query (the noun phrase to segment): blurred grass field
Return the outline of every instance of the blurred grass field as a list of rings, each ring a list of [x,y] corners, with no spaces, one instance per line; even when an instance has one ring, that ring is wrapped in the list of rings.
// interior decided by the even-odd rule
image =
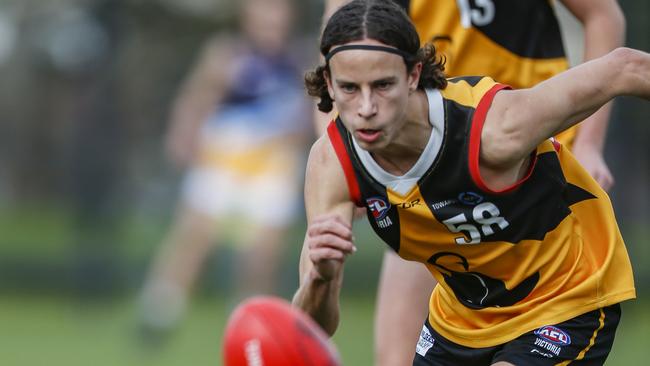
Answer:
[[[191,310],[182,326],[166,342],[156,347],[147,346],[141,342],[135,327],[135,314],[133,301],[127,298],[109,301],[78,302],[50,296],[40,297],[5,296],[0,301],[0,342],[2,350],[0,354],[0,364],[4,366],[87,366],[134,366],[221,365],[221,338],[228,311],[217,297],[199,297],[192,303]],[[355,297],[346,295],[343,302],[342,324],[334,339],[345,365],[352,366],[372,365],[372,331],[373,299],[369,297]],[[622,323],[618,331],[614,349],[606,365],[646,365],[647,338],[650,333],[650,303],[638,301],[624,303]]]
[[[142,342],[137,329],[136,294],[148,259],[159,241],[165,222],[159,218],[145,220],[129,217],[118,233],[119,244],[114,248],[119,259],[120,290],[93,297],[83,296],[64,284],[73,280],[72,273],[67,273],[75,251],[72,223],[65,211],[40,208],[0,214],[0,312],[0,366],[87,366],[134,366],[221,365],[221,339],[231,304],[222,294],[228,278],[220,264],[228,261],[227,255],[212,263],[202,287],[190,304],[189,312],[178,330],[164,343],[156,347]],[[359,250],[348,262],[342,300],[342,321],[334,340],[346,366],[361,366],[372,365],[374,293],[379,263],[383,250],[365,224],[355,226]],[[624,303],[622,321],[608,365],[647,365],[646,352],[650,331],[650,298],[646,287],[639,289],[639,299]],[[297,286],[297,263],[301,240],[292,240],[287,252],[282,294],[288,298]],[[633,262],[637,259],[637,284],[644,284],[645,267],[641,266],[648,254],[647,246],[637,245],[629,249]],[[625,236],[631,243],[644,243],[648,232],[639,226]],[[298,223],[293,237],[302,237],[303,224]],[[48,269],[34,274],[41,266]]]

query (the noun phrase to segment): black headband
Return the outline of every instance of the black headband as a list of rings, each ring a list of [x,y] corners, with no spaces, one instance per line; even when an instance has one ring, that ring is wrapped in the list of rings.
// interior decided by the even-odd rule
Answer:
[[[330,51],[325,55],[325,59],[326,63],[329,63],[329,60],[337,53],[342,51],[354,49],[367,50],[379,51],[391,53],[401,56],[405,61],[412,59],[413,55],[399,49],[398,48],[382,46],[374,45],[367,45],[354,44],[350,45],[345,45],[337,47]]]

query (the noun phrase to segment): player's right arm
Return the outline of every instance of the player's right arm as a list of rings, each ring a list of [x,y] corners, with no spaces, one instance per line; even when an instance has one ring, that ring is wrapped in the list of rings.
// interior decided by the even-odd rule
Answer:
[[[357,250],[353,245],[352,222],[354,205],[349,196],[344,174],[336,155],[327,135],[323,135],[315,142],[310,152],[305,179],[305,203],[308,225],[300,260],[300,285],[293,299],[293,304],[309,314],[329,335],[334,334],[339,322],[339,295],[343,277],[343,264],[347,256]]]
[[[184,167],[192,163],[198,144],[199,132],[203,124],[216,107],[230,86],[228,76],[232,62],[232,56],[230,51],[233,47],[232,42],[222,38],[215,38],[206,44],[198,57],[193,69],[184,81],[173,103],[166,141],[167,152],[172,161],[180,167]]]
[[[614,97],[623,95],[634,96],[650,100],[650,54],[642,51],[626,48],[619,48],[604,56],[579,65],[540,83],[530,89],[506,90],[497,93],[489,108],[481,134],[480,156],[482,173],[484,168],[492,175],[501,178],[510,177],[497,185],[499,189],[510,184],[525,170],[524,163],[536,146],[546,139],[568,128],[589,116]]]

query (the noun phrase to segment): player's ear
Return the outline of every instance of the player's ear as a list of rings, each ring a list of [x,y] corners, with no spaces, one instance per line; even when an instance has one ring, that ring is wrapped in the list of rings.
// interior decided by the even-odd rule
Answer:
[[[328,93],[331,99],[334,100],[334,90],[333,90],[331,78],[330,73],[328,68],[324,68],[323,71],[323,77],[326,83],[328,91]]]
[[[414,92],[418,88],[420,76],[421,74],[423,65],[422,62],[417,62],[411,69],[408,73],[408,79],[407,81],[409,89],[409,92]]]

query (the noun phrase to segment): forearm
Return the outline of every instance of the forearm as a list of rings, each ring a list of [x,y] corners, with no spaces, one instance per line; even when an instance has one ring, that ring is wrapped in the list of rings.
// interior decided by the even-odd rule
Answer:
[[[352,216],[354,205],[349,199],[344,175],[329,139],[326,135],[319,138],[312,147],[307,164],[305,183],[305,207],[308,223],[299,263],[300,284],[292,303],[306,312],[331,336],[336,331],[339,321],[339,300],[343,279],[343,268],[346,257],[356,251],[352,229]]]
[[[642,51],[626,48],[620,48],[615,51],[621,60],[622,66],[619,74],[611,84],[611,90],[616,95],[636,96],[650,101],[650,54]]]
[[[580,124],[578,131],[572,146],[589,146],[594,151],[601,153],[603,152],[606,139],[607,132],[612,106],[612,102],[606,104],[595,113]]]
[[[611,8],[605,13],[602,12],[583,20],[584,40],[584,47],[583,62],[591,60],[604,55],[615,49],[624,45],[626,24],[625,19],[619,8],[616,6]]]
[[[543,105],[556,107],[541,111],[541,115],[547,116],[551,125],[559,125],[559,132],[570,127],[574,124],[589,117],[617,96],[634,96],[646,99],[650,99],[650,54],[639,50],[620,47],[604,56],[581,65],[539,84],[542,88],[545,95],[539,101]]]
[[[342,276],[338,275],[333,279],[329,280],[325,280],[319,277],[315,272],[310,270],[302,276],[301,284],[293,299],[293,304],[301,309],[311,316],[330,336],[334,334],[339,324],[339,301]]]
[[[625,19],[623,14],[617,4],[614,2],[608,4],[607,8],[583,20],[584,34],[584,51],[583,60],[587,61],[602,56],[623,45],[625,36]],[[607,128],[612,107],[612,102],[606,104],[581,124],[573,146],[588,146],[593,151],[602,153],[605,143]]]
[[[488,165],[496,167],[512,167],[522,161],[542,141],[558,133],[587,118],[616,96],[625,95],[650,99],[650,54],[637,50],[626,48],[618,48],[607,55],[580,65],[540,83],[531,89],[507,90],[497,93],[487,114],[481,137],[481,159]]]
[[[544,105],[556,105],[557,114],[552,111],[546,111],[551,114],[548,119],[551,125],[559,126],[553,134],[558,133],[581,121],[586,120],[596,114],[596,124],[587,125],[587,132],[592,134],[592,138],[597,135],[601,145],[604,140],[611,100],[618,96],[634,96],[650,100],[650,54],[643,51],[621,47],[604,56],[577,67],[542,83],[549,85],[545,92],[554,102],[539,101]],[[559,103],[558,98],[567,98]]]

